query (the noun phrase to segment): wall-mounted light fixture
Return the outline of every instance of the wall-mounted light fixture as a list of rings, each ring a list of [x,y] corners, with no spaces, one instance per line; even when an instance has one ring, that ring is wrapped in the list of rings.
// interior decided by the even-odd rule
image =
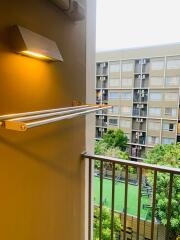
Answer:
[[[31,31],[23,27],[16,25],[11,28],[11,37],[13,50],[17,53],[31,57],[37,58],[42,60],[51,61],[63,61],[63,59],[59,50],[55,42],[45,37]]]

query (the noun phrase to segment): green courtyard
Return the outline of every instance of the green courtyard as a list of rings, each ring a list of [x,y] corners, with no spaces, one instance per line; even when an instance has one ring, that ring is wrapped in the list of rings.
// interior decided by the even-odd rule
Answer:
[[[128,187],[128,207],[127,211],[129,215],[137,216],[138,196],[138,187],[134,185],[129,184]],[[119,212],[123,212],[124,204],[125,184],[121,182],[117,182],[115,185],[115,211]],[[112,181],[108,179],[103,179],[103,204],[108,207],[111,208],[112,185]],[[151,209],[143,209],[143,204],[150,204],[150,199],[146,196],[142,196],[141,199],[141,219],[146,219],[150,220],[149,214],[147,213],[150,213]],[[100,181],[99,177],[94,176],[94,197],[95,205],[99,205],[100,194]]]

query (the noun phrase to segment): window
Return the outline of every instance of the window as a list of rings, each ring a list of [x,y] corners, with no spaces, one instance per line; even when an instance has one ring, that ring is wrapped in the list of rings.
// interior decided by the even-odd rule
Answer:
[[[110,73],[114,73],[117,72],[115,73],[120,72],[120,62],[111,62],[110,65]]]
[[[119,94],[121,95],[120,96],[121,100],[131,100],[132,96],[131,92],[123,92]]]
[[[155,93],[150,93],[150,100],[155,101],[160,101],[162,98],[162,94],[161,93],[157,93],[153,92]]]
[[[149,136],[148,139],[148,143],[151,144],[159,144],[160,142],[160,138],[155,136]]]
[[[180,67],[180,59],[171,59],[167,60],[167,69],[179,69]]]
[[[119,113],[119,107],[117,106],[113,106],[113,108],[109,109],[108,108],[108,113],[111,114],[113,114],[118,115]]]
[[[176,93],[165,93],[165,100],[168,101],[177,101],[178,99],[178,94]]]
[[[134,81],[130,78],[126,78],[128,79],[123,78],[122,81],[122,87],[132,87],[132,83]]]
[[[160,116],[161,112],[161,109],[159,108],[149,108],[149,115],[158,116]]]
[[[166,81],[165,82],[166,86],[173,86],[171,87],[179,85],[179,81],[180,83],[179,78],[180,77],[175,76],[177,77],[166,77]]]
[[[163,131],[175,131],[175,125],[176,124],[170,123],[165,122],[164,124],[163,122]]]
[[[118,87],[119,85],[120,80],[118,79],[110,79],[109,82],[109,86],[112,87]]]
[[[130,128],[131,126],[131,122],[127,120],[120,120],[120,128]]]
[[[122,72],[129,72],[133,71],[134,64],[131,62],[123,62],[122,65]]]
[[[150,85],[155,86],[159,86],[163,85],[163,77],[151,77],[150,80]]]
[[[163,70],[164,68],[164,60],[152,60],[151,63],[151,70]]]
[[[176,117],[177,113],[177,110],[174,108],[165,108],[165,115]]]
[[[161,127],[160,123],[156,122],[149,122],[148,125],[149,130],[153,130],[158,131],[160,130],[160,125]]]
[[[121,114],[126,115],[130,115],[132,111],[132,108],[130,107],[121,107]]]
[[[171,138],[162,138],[162,144],[174,144],[175,143],[175,139]]]
[[[118,119],[114,119],[112,118],[110,119],[109,120],[109,125],[116,126],[118,126]]]
[[[120,95],[119,92],[110,92],[109,94],[109,98],[112,99],[119,99]]]

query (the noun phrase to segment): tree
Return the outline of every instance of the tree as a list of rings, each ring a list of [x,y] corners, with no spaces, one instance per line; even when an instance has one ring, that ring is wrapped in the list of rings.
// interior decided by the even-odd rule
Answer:
[[[116,147],[123,151],[125,151],[127,146],[128,139],[127,137],[121,129],[109,129],[103,136],[103,137],[102,141],[107,144],[107,145],[108,148],[113,147],[111,148],[116,148]]]
[[[96,155],[100,155],[117,158],[127,160],[129,159],[129,154],[125,151],[127,144],[128,139],[127,138],[123,131],[120,129],[109,129],[106,134],[104,134],[103,138],[99,141],[96,142],[95,147],[95,153]],[[104,164],[104,168],[107,169],[111,169],[111,163],[105,162]],[[115,167],[116,170],[122,170],[123,168],[120,164],[116,164]],[[95,161],[95,168],[98,169],[100,168],[100,161]],[[136,169],[132,168],[134,167],[129,167],[129,172],[132,173],[136,173]]]
[[[173,167],[178,168],[180,168],[180,144],[178,143],[179,144],[163,145],[157,145],[150,151],[146,154],[146,160],[144,160],[148,163]],[[156,217],[160,220],[163,225],[167,225],[167,212],[168,202],[169,182],[169,178],[170,180],[169,174],[162,173],[158,173],[157,179],[157,183],[156,206]],[[180,176],[174,176],[173,181],[172,203],[171,210],[171,219],[170,223],[171,223],[170,229],[171,239],[175,239],[175,238],[179,233],[180,235],[180,204]],[[151,172],[149,173],[148,174],[148,179],[151,185],[153,185],[153,173]]]
[[[108,208],[104,206],[102,208],[102,238],[103,240],[107,240],[111,239],[111,210]],[[100,215],[100,211],[99,207],[94,209],[94,240],[99,240],[99,227],[100,227],[99,223]],[[118,233],[119,235],[122,228],[120,221],[120,217],[119,215],[115,213],[114,216],[114,234],[113,239],[115,240]]]

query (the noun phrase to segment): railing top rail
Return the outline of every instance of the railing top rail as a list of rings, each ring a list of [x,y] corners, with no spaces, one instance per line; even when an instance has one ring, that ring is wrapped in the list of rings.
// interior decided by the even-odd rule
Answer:
[[[175,168],[163,166],[159,166],[159,165],[145,163],[139,162],[135,162],[128,160],[119,159],[111,157],[97,155],[89,154],[85,152],[86,153],[82,153],[82,156],[89,159],[97,160],[102,161],[115,163],[123,165],[125,165],[137,168],[137,167],[149,170],[157,171],[162,172],[171,173],[180,175],[180,170],[179,168]]]

